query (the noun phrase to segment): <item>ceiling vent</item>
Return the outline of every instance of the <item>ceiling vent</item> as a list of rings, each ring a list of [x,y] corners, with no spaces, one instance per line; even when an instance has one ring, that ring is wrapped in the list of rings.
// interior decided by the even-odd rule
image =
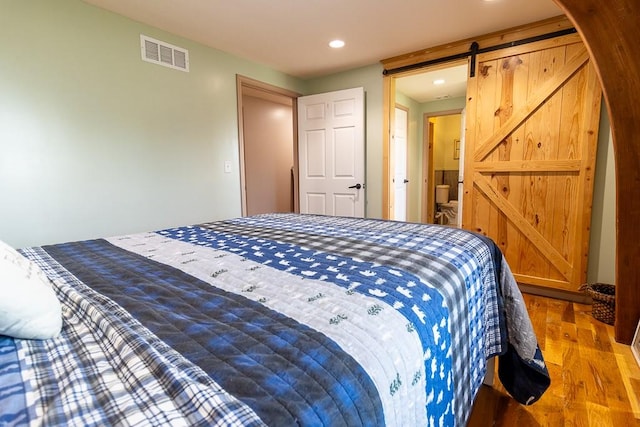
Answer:
[[[189,61],[188,50],[178,47],[162,41],[157,40],[141,34],[140,36],[141,50],[141,56],[142,60],[187,72],[189,71]]]

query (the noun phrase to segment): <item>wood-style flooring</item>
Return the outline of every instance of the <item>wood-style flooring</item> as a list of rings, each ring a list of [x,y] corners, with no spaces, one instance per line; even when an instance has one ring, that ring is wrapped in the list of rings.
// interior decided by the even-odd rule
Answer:
[[[525,301],[551,376],[551,386],[538,402],[530,406],[520,405],[506,393],[497,376],[493,387],[483,386],[477,399],[469,426],[515,426],[519,427],[538,426],[583,426],[587,427],[614,426],[640,426],[640,369],[629,346],[615,342],[613,327],[594,319],[591,314],[592,306],[525,294]]]

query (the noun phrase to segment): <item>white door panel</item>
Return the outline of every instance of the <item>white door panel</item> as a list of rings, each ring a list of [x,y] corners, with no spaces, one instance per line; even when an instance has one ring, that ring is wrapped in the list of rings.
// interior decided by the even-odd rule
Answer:
[[[356,217],[355,206],[352,194],[334,194],[335,216],[341,216]]]
[[[395,131],[393,139],[394,171],[394,215],[393,219],[401,221],[406,221],[407,217],[407,174],[407,137],[408,115],[406,110],[399,108],[395,108]]]
[[[301,208],[303,204],[307,207],[307,212],[301,212],[304,213],[323,215],[327,214],[326,213],[325,209],[326,203],[326,194],[320,194],[307,192],[305,200],[301,200]]]
[[[300,198],[300,213],[306,213],[364,217],[364,180],[365,176],[364,141],[364,88],[355,88],[346,90],[302,97],[298,99],[299,136]],[[360,183],[360,188],[355,187]]]
[[[326,145],[325,132],[320,130],[306,132],[306,154],[305,163],[307,170],[306,176],[309,178],[319,178],[323,179],[327,177],[326,170]]]
[[[317,102],[315,103],[310,103],[305,106],[305,117],[307,121],[316,120],[325,120],[325,102]]]
[[[355,156],[356,156],[357,136],[355,133],[355,128],[352,127],[348,128],[334,129],[334,137],[335,147],[334,151],[335,178],[349,178],[356,179],[356,166],[357,162]]]

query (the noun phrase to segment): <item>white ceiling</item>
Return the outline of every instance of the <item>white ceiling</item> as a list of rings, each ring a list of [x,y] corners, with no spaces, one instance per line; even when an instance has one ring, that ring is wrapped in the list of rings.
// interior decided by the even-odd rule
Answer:
[[[401,92],[420,103],[437,101],[443,99],[461,97],[466,95],[468,68],[466,64],[453,67],[440,69],[436,71],[430,71],[396,79],[396,90]],[[445,83],[438,85],[433,82],[437,80],[444,80]]]
[[[560,15],[561,11],[552,0],[275,0],[85,0],[86,2],[201,43],[268,66],[293,76],[305,79],[376,63],[382,59],[450,42],[496,31]],[[337,50],[328,47],[328,42],[337,37],[347,42],[344,48]]]

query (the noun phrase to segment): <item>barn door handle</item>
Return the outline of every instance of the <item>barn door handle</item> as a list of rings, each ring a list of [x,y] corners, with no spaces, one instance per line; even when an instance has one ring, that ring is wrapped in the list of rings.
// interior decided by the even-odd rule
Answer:
[[[354,189],[354,188],[359,190],[360,188],[361,190],[362,186],[360,183],[358,183],[355,185],[347,187],[350,189]]]
[[[409,183],[409,180],[405,179],[404,178],[403,183],[407,184],[405,183]]]

